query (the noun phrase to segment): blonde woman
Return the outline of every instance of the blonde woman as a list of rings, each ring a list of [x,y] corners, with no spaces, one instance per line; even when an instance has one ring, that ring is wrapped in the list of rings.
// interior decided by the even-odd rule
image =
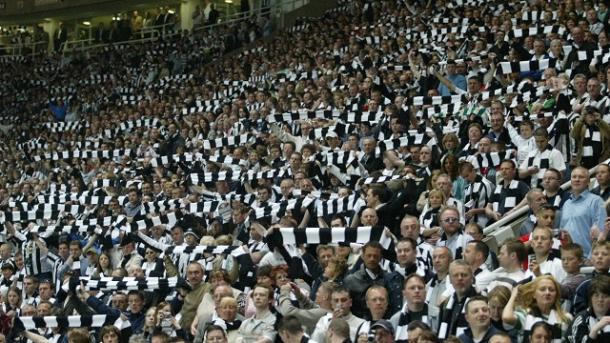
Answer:
[[[543,321],[556,328],[553,332],[552,342],[561,342],[562,338],[566,336],[573,317],[562,310],[560,301],[561,299],[560,286],[556,280],[550,275],[542,275],[527,284],[513,287],[511,296],[502,313],[502,320],[506,329],[514,328],[519,331],[524,338],[528,337],[534,324],[538,322]]]

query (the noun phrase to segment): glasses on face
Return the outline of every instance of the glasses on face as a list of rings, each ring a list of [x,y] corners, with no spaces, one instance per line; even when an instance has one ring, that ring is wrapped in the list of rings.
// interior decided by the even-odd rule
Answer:
[[[447,224],[455,223],[459,221],[459,219],[455,217],[448,217],[450,218],[446,218],[441,221],[444,223],[449,223]]]

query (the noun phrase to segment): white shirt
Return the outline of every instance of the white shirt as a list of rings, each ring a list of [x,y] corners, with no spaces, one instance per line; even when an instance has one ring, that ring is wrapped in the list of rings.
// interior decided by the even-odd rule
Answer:
[[[330,313],[320,318],[317,324],[311,337],[314,341],[322,343],[326,343],[326,333],[331,322],[334,314]],[[343,317],[349,325],[350,329],[350,339],[355,343],[358,328],[365,320],[355,316],[351,313],[344,317]]]

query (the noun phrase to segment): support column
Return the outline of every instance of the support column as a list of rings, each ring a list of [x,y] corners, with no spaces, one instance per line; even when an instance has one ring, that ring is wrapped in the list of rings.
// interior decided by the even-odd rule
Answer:
[[[191,31],[193,28],[193,20],[192,16],[198,4],[199,6],[201,2],[200,0],[182,0],[180,6],[180,11],[181,29]]]
[[[55,19],[51,19],[49,20],[45,20],[41,25],[44,31],[48,34],[49,38],[49,42],[48,44],[47,51],[50,52],[54,51],[54,49],[55,33],[59,26],[59,21]]]

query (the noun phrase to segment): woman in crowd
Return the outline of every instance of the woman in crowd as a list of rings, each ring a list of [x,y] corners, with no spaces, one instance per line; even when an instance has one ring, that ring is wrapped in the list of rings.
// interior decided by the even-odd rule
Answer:
[[[578,314],[575,319],[570,329],[570,333],[568,337],[570,343],[600,343],[610,341],[610,276],[604,275],[599,275],[593,278],[589,292],[589,305],[588,309]]]
[[[171,337],[180,337],[184,339],[188,342],[188,336],[186,330],[180,326],[179,322],[176,318],[171,309],[171,305],[166,302],[160,302],[156,308],[155,319],[156,317],[155,327],[154,331],[163,331]]]
[[[525,285],[513,287],[511,296],[502,313],[502,320],[506,329],[514,328],[521,331],[524,337],[528,337],[532,330],[533,325],[537,322],[544,321],[548,323],[554,327],[553,334],[553,339],[561,339],[561,337],[565,337],[572,321],[572,317],[569,313],[565,313],[561,307],[560,300],[560,286],[552,276],[546,275],[541,275]]]

